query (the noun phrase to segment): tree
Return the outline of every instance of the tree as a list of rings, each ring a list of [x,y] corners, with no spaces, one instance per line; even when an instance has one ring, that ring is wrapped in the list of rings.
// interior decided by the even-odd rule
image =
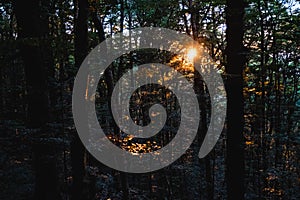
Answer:
[[[75,67],[78,69],[88,53],[88,15],[89,5],[87,0],[74,0],[75,10],[75,23],[74,21],[75,27]],[[83,190],[84,185],[83,181],[85,173],[85,165],[84,163],[85,149],[77,133],[76,132],[71,147],[72,167],[73,184],[72,191],[72,200],[84,200],[85,198]],[[85,95],[83,92],[80,96],[84,99],[81,101],[85,101]],[[88,123],[86,115],[86,124]]]
[[[299,60],[300,22],[299,1],[273,0],[246,1],[245,18],[242,19],[244,7],[242,1],[224,0],[165,0],[159,1],[137,0],[68,0],[64,1],[44,0],[0,0],[0,7],[0,189],[0,199],[34,199],[59,199],[59,195],[69,199],[110,199],[122,198],[179,199],[211,199],[218,198],[227,199],[243,199],[243,196],[253,199],[298,199],[299,193],[298,180],[299,163],[296,156],[299,150],[300,85],[299,81],[300,69]],[[209,102],[209,92],[200,75],[192,70],[192,64],[169,52],[150,49],[141,49],[124,54],[113,62],[100,79],[95,97],[95,106],[99,123],[110,140],[116,145],[132,153],[153,151],[168,144],[176,135],[176,131],[180,123],[180,106],[174,95],[164,88],[160,88],[152,85],[139,88],[132,95],[130,106],[130,116],[137,124],[146,125],[150,120],[148,112],[152,103],[162,103],[169,117],[163,130],[153,138],[145,139],[133,138],[120,130],[111,116],[110,97],[116,82],[128,71],[133,77],[137,66],[145,63],[156,62],[168,65],[184,75],[189,82],[194,83],[194,90],[198,97],[201,111],[198,136],[189,150],[179,160],[163,170],[147,174],[128,174],[109,169],[88,155],[76,133],[72,116],[72,95],[73,81],[77,71],[88,52],[102,41],[119,33],[131,34],[128,30],[146,26],[151,26],[168,28],[188,35],[205,47],[223,75],[228,95],[228,122],[215,148],[205,159],[198,159],[197,153],[210,122],[211,106]],[[94,77],[86,75],[86,85],[81,85],[85,90],[89,83],[94,85]],[[120,41],[106,44],[108,49],[117,47]],[[132,46],[138,44],[138,40],[130,40]],[[223,181],[224,175],[227,180],[228,192]],[[81,101],[87,101],[87,97],[83,93]],[[225,14],[227,21],[227,39],[225,40],[226,27]],[[134,87],[133,79],[129,84]],[[226,147],[226,129],[228,134]],[[243,44],[250,52],[245,51]]]
[[[48,120],[48,104],[47,71],[44,60],[43,49],[44,49],[42,40],[47,34],[47,28],[44,28],[48,25],[46,20],[41,18],[41,9],[39,0],[31,0],[29,1],[13,1],[14,9],[17,21],[18,29],[18,36],[22,58],[24,63],[27,95],[27,127],[35,130],[35,134],[33,141],[33,148],[35,160],[34,165],[36,172],[35,197],[36,200],[43,199],[47,200],[54,199],[59,199],[57,173],[54,147],[55,141],[51,141],[42,138],[47,136],[46,124]]]
[[[227,100],[227,146],[226,175],[228,199],[244,199],[244,157],[243,153],[244,149],[243,144],[243,80],[242,75],[245,62],[245,49],[243,45],[243,38],[244,32],[243,27],[244,7],[245,5],[243,0],[227,0],[226,5],[226,26],[227,24],[226,37],[227,44],[226,53],[227,59],[226,70],[227,78],[226,82]]]

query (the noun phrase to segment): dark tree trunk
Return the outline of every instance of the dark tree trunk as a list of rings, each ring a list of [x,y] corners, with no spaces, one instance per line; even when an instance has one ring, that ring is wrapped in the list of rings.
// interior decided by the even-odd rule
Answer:
[[[198,97],[199,106],[200,110],[200,122],[198,130],[198,140],[199,144],[203,142],[205,135],[207,132],[208,127],[207,114],[207,108],[208,110],[206,103],[205,94],[207,93],[205,84],[200,74],[197,70],[194,70],[194,90]],[[198,35],[199,31],[199,24],[200,18],[199,11],[196,10],[194,5],[193,4],[193,0],[189,0],[189,6],[191,17],[191,27],[193,39],[196,41],[199,41]],[[205,172],[206,180],[206,187],[207,197],[208,199],[212,199],[214,198],[213,189],[212,174],[211,163],[211,156],[210,154],[205,157],[205,166],[206,174]],[[196,151],[195,154],[196,156]]]
[[[227,47],[226,52],[227,59],[226,72],[227,76],[226,87],[228,101],[227,114],[227,144],[226,175],[228,198],[233,200],[244,199],[244,163],[243,130],[243,81],[242,74],[245,63],[245,57],[243,56],[245,51],[243,44],[243,38],[244,32],[243,28],[244,4],[243,0],[227,0],[226,5],[226,23],[227,27],[226,34]]]
[[[33,140],[34,166],[35,172],[35,190],[34,199],[52,200],[59,199],[58,184],[58,177],[56,163],[56,148],[52,146],[56,144],[47,139],[41,139],[45,136],[47,137],[46,125],[48,118],[48,104],[47,79],[47,70],[45,64],[44,40],[46,35],[48,23],[42,17],[41,6],[40,8],[41,2],[37,0],[19,1],[15,0],[13,4],[18,26],[18,37],[20,46],[20,50],[24,64],[27,95],[27,127],[37,130]]]
[[[39,0],[21,1],[16,0],[14,3],[14,7],[17,20],[18,28],[18,38],[20,39],[21,43],[20,47],[25,69],[26,86],[28,95],[27,96],[27,126],[33,128],[39,128],[45,125],[47,121],[48,115],[48,104],[46,74],[46,70],[44,65],[43,65],[41,41],[45,35],[44,31],[41,27],[43,22],[40,17],[41,14],[39,4]]]
[[[3,74],[3,70],[1,67],[0,72],[0,107],[2,108],[0,112],[0,120],[3,120],[5,116],[6,112],[6,109],[4,109],[5,107],[5,101],[4,94],[5,94],[4,90],[5,80]]]
[[[74,4],[76,4],[75,8],[77,8],[75,12],[75,60],[75,64],[78,69],[87,55],[88,53],[88,21],[89,9],[89,5],[87,0],[75,0]]]
[[[88,0],[74,0],[75,10],[75,66],[78,70],[86,55],[87,57],[88,51],[88,24],[87,26],[88,20]],[[82,200],[86,199],[84,192],[83,186],[83,181],[85,174],[85,165],[84,161],[85,149],[78,135],[76,133],[71,146],[72,177],[73,175],[72,200]],[[81,98],[85,98],[85,93],[81,93]],[[86,117],[86,123],[88,123],[87,116]]]

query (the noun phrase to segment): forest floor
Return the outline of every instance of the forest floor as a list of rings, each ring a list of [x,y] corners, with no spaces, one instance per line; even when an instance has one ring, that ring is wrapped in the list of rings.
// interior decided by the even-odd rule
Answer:
[[[27,137],[16,128],[15,122],[11,121],[6,121],[0,125],[1,132],[0,139],[0,186],[0,199],[4,200],[17,199],[32,199],[33,190],[34,186],[34,180],[33,171],[31,166],[32,160],[32,156],[30,148],[23,140]]]
[[[86,190],[89,191],[93,188],[97,200],[104,199],[113,199],[115,200],[122,199],[123,194],[122,189],[123,189],[122,180],[125,176],[128,186],[129,198],[138,200],[143,199],[198,199],[199,196],[205,196],[205,174],[200,174],[205,171],[204,162],[195,161],[193,150],[190,148],[187,153],[174,163],[168,167],[153,173],[141,174],[123,174],[102,165],[89,156],[86,171],[88,182]],[[26,200],[33,199],[35,176],[33,168],[33,157],[32,148],[29,141],[31,137],[29,131],[23,126],[14,121],[5,121],[0,123],[0,181],[0,200]],[[71,183],[72,178],[71,173],[69,147],[65,146],[66,158],[62,152],[58,162],[59,175],[61,187],[61,196],[63,200],[69,200]],[[224,177],[222,177],[224,173],[224,168],[218,175],[217,188],[219,197],[224,195]],[[223,162],[220,158],[216,162]]]
[[[208,191],[207,182],[213,182],[212,188],[214,199],[226,199],[225,168],[224,136],[221,137],[212,153],[213,158],[209,163],[211,180],[208,179],[207,167],[207,163],[205,159],[198,160],[197,153],[198,145],[193,144],[185,155],[169,166],[165,168],[155,172],[144,174],[124,174],[104,166],[88,154],[86,165],[85,189],[87,196],[92,195],[97,200],[119,200],[123,199],[123,190],[127,188],[129,195],[129,199],[137,200],[188,199],[210,199],[207,197]],[[29,141],[32,139],[32,133],[21,124],[12,120],[9,120],[0,122],[0,200],[28,200],[33,198],[35,178],[33,162],[34,161],[32,149]],[[275,168],[273,171],[269,168],[262,176],[254,175],[258,173],[247,167],[247,179],[252,181],[246,181],[247,188],[246,199],[260,199],[259,194],[259,190],[254,183],[259,183],[259,181],[266,180],[266,185],[261,185],[261,192],[263,199],[298,199],[299,195],[296,191],[300,191],[296,187],[299,174],[294,170],[288,173]],[[63,140],[65,144],[58,157],[59,185],[62,200],[69,200],[70,196],[72,177],[70,159],[70,140],[66,134],[63,139],[61,136],[59,139]],[[255,151],[246,149],[247,155]],[[125,179],[127,186],[121,184]],[[288,198],[283,198],[283,195],[288,195]],[[290,187],[286,187],[289,181]],[[249,156],[245,158],[251,160]]]

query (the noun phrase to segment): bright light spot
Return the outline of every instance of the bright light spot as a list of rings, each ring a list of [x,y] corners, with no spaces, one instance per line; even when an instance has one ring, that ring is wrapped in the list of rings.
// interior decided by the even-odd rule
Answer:
[[[194,48],[192,48],[188,50],[187,53],[187,58],[189,61],[193,61],[194,59],[197,55],[197,50]]]

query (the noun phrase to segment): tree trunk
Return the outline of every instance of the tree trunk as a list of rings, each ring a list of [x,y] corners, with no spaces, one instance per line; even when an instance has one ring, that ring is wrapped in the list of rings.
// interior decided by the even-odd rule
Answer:
[[[232,199],[236,200],[240,199],[244,199],[244,163],[243,130],[243,81],[242,74],[245,63],[245,57],[243,56],[245,51],[243,44],[243,38],[244,32],[243,28],[244,4],[243,0],[226,0],[226,23],[227,27],[226,32],[226,38],[227,44],[226,53],[227,59],[226,72],[227,76],[226,87],[228,104],[227,107],[227,146],[226,169],[226,175],[228,199]]]
[[[44,36],[43,29],[40,28],[42,23],[40,16],[39,0],[31,0],[26,2],[22,1],[14,1],[14,7],[17,20],[18,28],[18,37],[21,42],[20,48],[25,68],[25,73],[27,93],[27,126],[31,128],[40,128],[46,124],[48,116],[48,104],[46,76],[46,71],[45,66],[43,66],[42,52],[42,48],[40,45],[40,41]]]
[[[45,64],[44,40],[46,35],[46,28],[48,25],[44,18],[41,17],[42,15],[40,4],[41,4],[40,0],[13,1],[14,9],[17,21],[18,29],[18,37],[20,46],[20,50],[24,64],[27,95],[27,128],[31,128],[36,130],[35,139],[33,139],[34,166],[35,172],[35,190],[34,199],[38,200],[42,199],[47,200],[52,200],[59,199],[58,184],[58,176],[56,164],[56,154],[55,141],[54,143],[47,139],[43,139],[43,137],[47,136],[46,125],[48,118],[48,104],[47,79],[47,70]]]
[[[75,10],[75,67],[79,69],[81,64],[88,53],[88,24],[87,26],[88,18],[88,0],[74,0]],[[82,200],[86,199],[84,193],[83,187],[84,187],[83,183],[83,179],[85,174],[85,165],[84,161],[85,149],[77,133],[72,141],[71,150],[72,174],[73,177],[72,200]],[[83,92],[80,97],[85,99],[85,93]],[[87,116],[86,117],[86,123],[88,123]],[[87,81],[84,82],[87,83]]]

